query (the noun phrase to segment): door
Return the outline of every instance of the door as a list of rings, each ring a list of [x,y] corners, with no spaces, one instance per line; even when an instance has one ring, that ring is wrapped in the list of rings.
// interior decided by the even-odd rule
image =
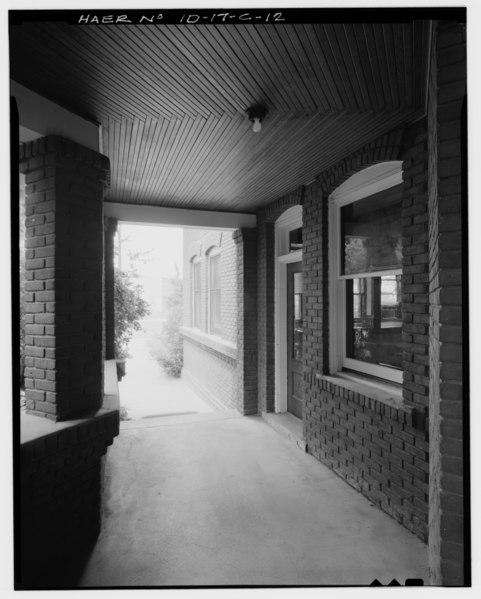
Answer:
[[[303,372],[302,363],[303,327],[302,312],[303,290],[303,283],[302,262],[295,262],[297,263],[287,264],[287,411],[299,418],[302,418],[303,392]]]

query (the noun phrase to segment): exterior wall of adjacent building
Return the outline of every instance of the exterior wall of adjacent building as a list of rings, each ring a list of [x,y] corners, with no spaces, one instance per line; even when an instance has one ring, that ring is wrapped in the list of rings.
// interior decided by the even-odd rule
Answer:
[[[218,407],[238,409],[237,400],[238,385],[237,376],[237,268],[236,245],[232,237],[232,231],[184,229],[184,325],[182,330],[184,342],[184,358],[183,377],[206,399]],[[209,326],[209,257],[215,253],[220,254],[220,327],[215,333],[211,332]],[[192,271],[194,261],[200,265],[200,292],[197,297],[200,302],[199,322],[194,323],[193,306]]]

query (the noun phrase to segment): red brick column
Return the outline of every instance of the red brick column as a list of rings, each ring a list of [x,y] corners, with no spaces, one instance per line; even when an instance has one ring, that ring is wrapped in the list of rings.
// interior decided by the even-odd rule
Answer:
[[[105,218],[104,223],[104,314],[105,356],[107,360],[116,358],[115,353],[115,316],[114,293],[114,275],[115,271],[114,264],[114,239],[117,229],[117,219]]]
[[[257,252],[258,256],[257,287],[258,292],[257,296],[258,346],[258,408],[260,412],[274,412],[275,374],[274,334],[275,322],[274,275],[275,271],[274,234],[274,224],[258,217],[258,239]]]
[[[463,300],[467,301],[464,279],[467,273],[463,249],[468,245],[462,229],[466,215],[464,130],[465,126],[463,113],[466,94],[466,45],[464,24],[439,22],[435,32],[429,93],[430,190],[429,194],[430,326],[430,351],[431,381],[429,398],[430,440],[429,535],[430,564],[433,584],[452,585],[470,584],[469,564],[465,556],[464,526],[467,522],[464,470],[468,456],[467,447],[467,409],[468,395],[465,387],[467,360],[463,360],[463,347],[467,347],[466,331],[463,327]]]
[[[238,229],[233,234],[233,238],[236,244],[237,256],[237,346],[238,355],[237,362],[238,406],[240,411],[245,415],[256,414],[258,410],[257,405],[257,260],[256,229]]]
[[[26,272],[25,295],[26,329],[26,367],[25,372],[27,411],[56,420],[66,420],[98,409],[102,402],[102,358],[103,198],[109,167],[108,158],[56,135],[20,145],[20,171],[26,175]]]

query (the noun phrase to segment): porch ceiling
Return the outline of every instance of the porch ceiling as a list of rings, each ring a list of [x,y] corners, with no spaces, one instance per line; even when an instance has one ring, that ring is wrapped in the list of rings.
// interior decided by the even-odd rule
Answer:
[[[111,185],[106,201],[195,209],[251,212],[314,178],[316,174],[376,136],[424,113],[429,29],[427,20],[401,23],[373,23],[253,25],[166,25],[76,26],[61,22],[30,22],[10,27],[11,78],[73,112],[102,124],[103,152],[111,158]],[[254,103],[263,103],[269,111],[259,134],[253,133],[245,111]]]

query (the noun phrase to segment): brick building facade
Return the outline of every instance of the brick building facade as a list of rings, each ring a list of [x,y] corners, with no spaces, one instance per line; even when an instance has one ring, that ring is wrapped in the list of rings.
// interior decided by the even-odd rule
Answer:
[[[229,408],[237,408],[237,295],[236,248],[231,231],[216,231],[185,229],[183,235],[184,306],[183,339],[184,357],[183,376],[202,396],[217,406]],[[218,304],[214,306],[213,293],[217,293]],[[199,275],[195,281],[194,268]],[[215,282],[213,268],[217,269]],[[195,284],[200,287],[194,291]]]

